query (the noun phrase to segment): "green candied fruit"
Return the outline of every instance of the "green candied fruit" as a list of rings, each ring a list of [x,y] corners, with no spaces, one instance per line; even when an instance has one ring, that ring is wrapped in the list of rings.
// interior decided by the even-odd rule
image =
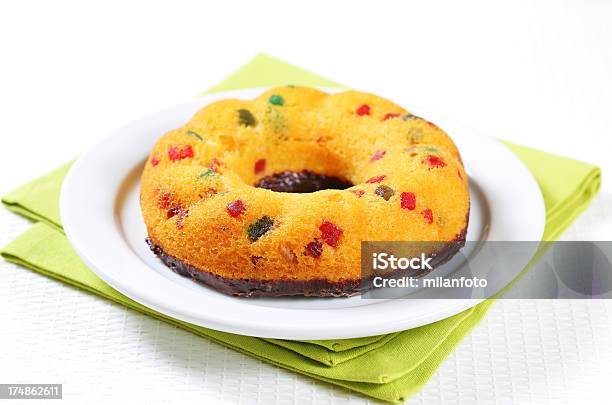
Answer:
[[[420,117],[409,113],[404,115],[400,118],[404,121],[407,121],[423,119]]]
[[[426,153],[440,154],[440,150],[432,146],[425,146],[424,148],[423,146],[423,151],[428,152]]]
[[[202,136],[197,133],[197,132],[190,130],[189,129],[186,133],[186,135],[193,137],[200,141],[204,140],[203,139]]]
[[[278,106],[283,106],[284,104],[284,100],[281,96],[277,95],[272,95],[268,100],[270,104]]]
[[[239,124],[247,127],[251,127],[256,126],[257,122],[255,118],[249,110],[245,109],[240,109],[238,110],[239,118]]]
[[[210,169],[209,169],[205,171],[201,173],[200,173],[199,177],[202,178],[207,178],[216,176],[217,174],[214,170]]]
[[[418,120],[425,121],[422,117],[409,113],[408,113],[404,115],[400,118],[404,121]]]
[[[248,226],[247,233],[248,238],[251,242],[255,242],[262,236],[268,232],[273,227],[274,221],[270,216],[265,215],[253,223]]]
[[[404,150],[406,151],[404,152],[413,153],[427,154],[434,155],[440,155],[442,154],[441,150],[435,147],[431,146],[422,146],[414,145]]]
[[[264,120],[265,124],[271,127],[273,131],[277,134],[283,134],[287,129],[287,121],[284,115],[277,109],[268,106]]]

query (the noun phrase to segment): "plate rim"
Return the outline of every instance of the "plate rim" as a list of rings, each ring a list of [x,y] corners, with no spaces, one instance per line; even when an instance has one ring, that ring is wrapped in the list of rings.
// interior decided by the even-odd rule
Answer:
[[[393,312],[394,316],[386,315],[385,323],[358,328],[340,319],[335,319],[331,330],[330,324],[322,321],[318,328],[313,328],[312,324],[304,323],[304,316],[308,314],[311,321],[316,319],[315,314],[320,315],[322,311],[341,311],[348,314],[353,312],[370,313],[375,306],[378,311],[385,310],[381,304],[341,308],[332,310],[312,309],[290,309],[252,305],[245,305],[269,317],[282,314],[289,317],[299,310],[300,321],[276,326],[243,316],[238,320],[228,321],[228,317],[191,311],[182,306],[179,311],[169,303],[161,304],[159,299],[147,292],[119,280],[103,268],[104,264],[100,265],[100,256],[92,255],[91,244],[83,246],[83,230],[76,221],[81,221],[72,209],[83,199],[78,193],[82,181],[79,177],[80,171],[87,167],[88,159],[92,159],[98,149],[132,127],[149,120],[154,122],[158,114],[167,113],[183,106],[198,103],[203,106],[214,100],[226,98],[251,98],[269,88],[251,88],[208,94],[146,115],[112,132],[96,142],[81,155],[72,166],[64,180],[60,194],[60,215],[66,236],[77,254],[94,273],[113,288],[139,303],[156,311],[180,320],[221,331],[259,337],[291,339],[336,339],[369,336],[398,331],[420,326],[454,315],[479,303],[482,299],[440,300],[426,300],[430,301],[444,301],[445,305],[433,309],[429,312],[423,310],[419,316],[406,319],[406,315],[397,310]],[[497,139],[485,136],[481,139],[490,146],[494,145],[522,168],[522,179],[531,185],[530,195],[537,206],[532,207],[537,211],[535,217],[541,221],[531,224],[535,230],[533,238],[539,241],[543,235],[545,220],[545,210],[543,197],[540,189],[533,175],[519,158]],[[474,133],[479,132],[456,121],[451,120]],[[345,89],[321,88],[329,92],[337,92]],[[117,195],[115,192],[111,204],[114,208]],[[114,225],[118,219],[113,211]],[[430,118],[436,114],[421,114]],[[244,307],[244,301],[240,302],[237,307]],[[393,300],[397,302],[415,300]],[[457,138],[450,136],[455,143]],[[435,119],[437,123],[445,120]],[[150,152],[147,148],[145,156]]]

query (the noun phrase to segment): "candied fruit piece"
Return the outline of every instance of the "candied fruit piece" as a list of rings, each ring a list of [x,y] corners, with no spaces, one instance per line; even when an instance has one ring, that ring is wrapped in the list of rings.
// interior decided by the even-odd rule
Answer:
[[[315,239],[315,240],[307,244],[305,247],[304,255],[309,256],[316,258],[318,258],[321,256],[323,247],[322,243]]]
[[[385,200],[387,201],[394,195],[394,191],[392,188],[385,185],[380,185],[382,186],[378,186],[375,190],[375,194],[381,197]]]
[[[254,173],[257,174],[262,173],[264,170],[265,172],[266,164],[266,160],[264,159],[260,159],[256,161],[254,165]]]
[[[167,211],[167,219],[169,219],[179,214],[182,210],[182,206],[179,204],[173,204]]]
[[[273,228],[274,220],[270,217],[266,215],[260,218],[255,222],[249,225],[247,230],[247,234],[248,238],[251,242],[255,242],[262,236]]]
[[[402,209],[413,210],[416,208],[416,197],[414,193],[410,192],[402,192],[400,196],[401,203],[401,207]]]
[[[212,177],[217,175],[217,174],[214,170],[210,169],[207,169],[207,170],[199,174],[199,177],[202,178]]]
[[[190,136],[200,141],[204,140],[203,139],[202,136],[197,133],[197,132],[190,130],[189,129],[186,133],[186,135]]]
[[[400,114],[398,113],[388,113],[383,117],[382,121],[385,121],[389,119],[395,118],[400,116]]]
[[[363,190],[357,189],[355,190],[349,190],[350,192],[354,194],[358,197],[362,197],[365,193],[365,191]]]
[[[218,168],[223,164],[219,159],[215,158],[213,158],[209,164],[208,168],[214,172],[217,173],[219,173]]]
[[[363,104],[356,109],[356,114],[359,116],[370,115],[371,109],[369,105],[365,104]]]
[[[417,151],[417,147],[416,146],[412,146],[408,148],[406,148],[405,147],[404,152],[409,154],[410,157],[414,157],[418,155]]]
[[[152,166],[157,166],[159,164],[160,160],[155,156],[154,155],[151,159],[151,162]]]
[[[298,263],[297,256],[293,251],[287,244],[283,243],[279,246],[279,250],[282,257],[288,262],[293,263]]]
[[[343,233],[343,230],[334,224],[328,221],[323,221],[319,228],[321,232],[321,237],[325,243],[334,248],[336,248],[339,240]]]
[[[406,114],[401,117],[403,121],[406,121],[417,120],[421,118],[417,116],[409,113],[407,114]]]
[[[181,146],[173,146],[169,147],[168,151],[168,155],[171,161],[181,160],[187,158],[193,158],[194,154],[193,148],[189,145],[185,145]]]
[[[386,177],[386,175],[379,175],[374,177],[373,177],[367,180],[366,179],[366,183],[379,183],[385,179]]]
[[[372,156],[370,160],[370,162],[373,162],[378,160],[382,158],[386,153],[386,151],[384,150],[377,150]]]
[[[433,214],[431,209],[428,208],[424,210],[421,213],[426,220],[428,224],[432,224],[433,222]]]
[[[257,123],[256,119],[254,117],[250,111],[246,109],[240,109],[238,110],[239,118],[239,124],[248,127],[252,127],[256,125]]]
[[[423,163],[427,163],[429,166],[437,168],[441,168],[446,166],[445,162],[441,157],[429,154],[425,157]]]
[[[252,255],[250,258],[252,264],[253,264],[256,268],[259,262],[259,261],[263,259],[263,256]]]
[[[278,109],[268,106],[265,112],[265,125],[271,128],[275,133],[279,134],[284,134],[287,129],[287,117]]]
[[[241,215],[245,212],[246,208],[244,202],[241,200],[235,200],[227,205],[226,209],[229,215],[235,218],[239,219]]]
[[[425,135],[422,129],[420,128],[410,128],[408,131],[407,135],[408,139],[411,144],[414,144],[422,142]]]
[[[161,209],[167,209],[170,207],[171,203],[172,197],[171,193],[166,192],[161,195],[160,196],[158,200],[158,207]]]
[[[283,106],[284,104],[284,100],[281,96],[277,95],[272,95],[268,100],[270,104],[278,106]]]
[[[208,187],[207,189],[202,192],[198,193],[198,198],[201,199],[206,199],[210,198],[216,194],[217,194],[217,190],[216,189],[212,187]]]

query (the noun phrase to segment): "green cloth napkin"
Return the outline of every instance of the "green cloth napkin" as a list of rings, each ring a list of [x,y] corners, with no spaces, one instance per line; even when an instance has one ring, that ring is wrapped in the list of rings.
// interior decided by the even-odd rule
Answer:
[[[189,324],[155,312],[122,295],[102,281],[86,267],[74,252],[63,233],[58,211],[59,188],[70,165],[66,165],[6,195],[2,201],[8,209],[38,222],[2,250],[1,254],[5,259],[155,317],[267,362],[386,401],[402,402],[424,385],[446,357],[469,331],[482,319],[494,301],[489,300],[459,314],[426,326],[387,335],[353,339],[314,341],[294,341],[258,338],[225,333]],[[547,220],[544,240],[553,240],[584,210],[599,188],[600,182],[600,169],[591,165],[516,145],[506,143],[509,148],[521,158],[533,173],[543,192],[547,211]],[[287,84],[339,87],[336,83],[264,55],[260,55],[237,72],[215,87],[210,91],[220,91],[249,87],[263,87]]]

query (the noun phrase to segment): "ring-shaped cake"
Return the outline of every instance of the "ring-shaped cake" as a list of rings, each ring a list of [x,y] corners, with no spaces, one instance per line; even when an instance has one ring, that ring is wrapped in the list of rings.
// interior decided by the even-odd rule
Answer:
[[[446,258],[452,256],[465,241],[470,203],[467,177],[458,150],[447,134],[434,124],[381,97],[356,91],[347,91],[331,95],[313,88],[286,86],[271,89],[253,100],[229,99],[215,102],[203,108],[185,125],[162,136],[153,148],[141,178],[141,207],[151,248],[172,270],[232,295],[252,296],[304,295],[309,296],[348,296],[363,291],[361,263],[361,241],[432,241],[447,242]]]

